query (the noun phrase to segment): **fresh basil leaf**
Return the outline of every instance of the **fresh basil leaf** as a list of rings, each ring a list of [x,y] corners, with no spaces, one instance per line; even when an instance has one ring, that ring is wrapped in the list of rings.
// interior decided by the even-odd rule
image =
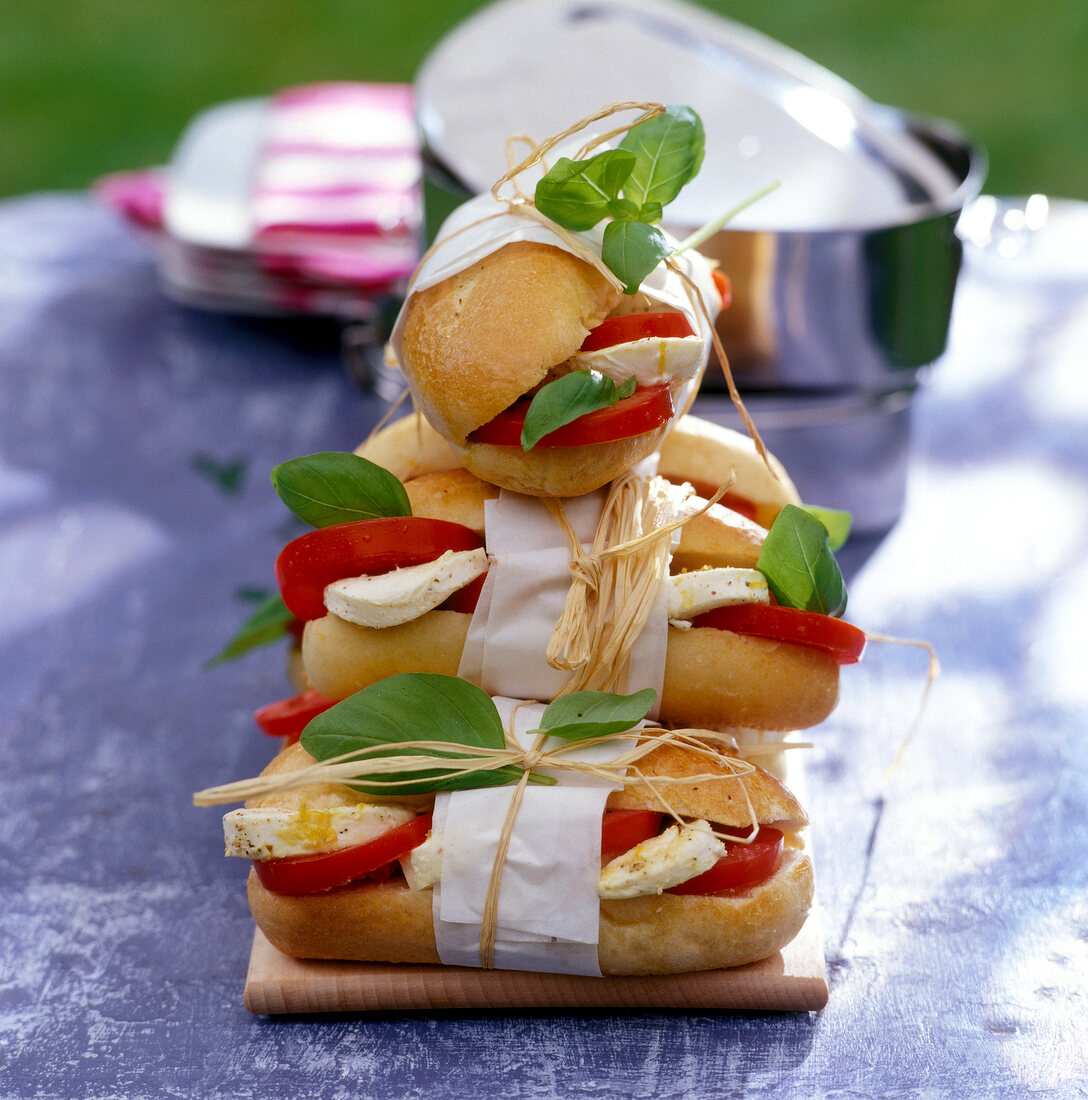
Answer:
[[[655,202],[648,202],[639,207],[639,215],[638,220],[652,224],[657,224],[661,221],[663,214],[663,208],[661,203]]]
[[[622,222],[612,221],[605,226],[602,244],[602,259],[609,268],[624,284],[624,294],[631,295],[636,294],[642,281],[671,252],[663,233],[657,227],[641,221]]]
[[[546,435],[588,413],[614,405],[624,396],[630,396],[633,391],[622,392],[611,379],[598,373],[582,370],[568,373],[543,386],[534,396],[527,411],[521,435],[521,443],[524,451],[529,451]]]
[[[279,463],[271,472],[272,484],[288,508],[298,517],[318,528],[351,521],[382,517],[411,515],[411,508],[403,485],[393,474],[372,462],[350,452],[323,452]]]
[[[624,732],[633,728],[647,715],[658,695],[651,687],[629,695],[622,695],[596,691],[583,691],[560,697],[547,706],[541,720],[540,731],[569,741],[582,740]]]
[[[804,508],[788,504],[776,518],[764,541],[757,563],[758,570],[763,574],[780,605],[839,616],[845,611],[847,598],[845,584],[829,544],[828,531],[822,522]]]
[[[456,745],[504,748],[505,738],[501,719],[491,697],[479,687],[457,677],[424,673],[401,673],[376,682],[314,717],[301,734],[302,747],[319,761],[361,749],[381,748],[380,756],[402,755],[401,743],[412,741],[437,741],[451,744],[451,751],[409,749],[410,754],[446,759],[462,759],[470,763],[479,758],[456,752]],[[396,793],[413,794],[501,785],[519,779],[520,769],[507,766],[456,778],[425,768],[351,781],[348,785],[364,793],[390,793],[389,780],[409,781],[393,789]]]
[[[815,505],[805,504],[804,508],[822,522],[828,531],[830,549],[835,552],[842,547],[848,539],[852,523],[852,514],[848,511],[833,509]]]
[[[635,154],[621,149],[611,149],[583,161],[575,161],[564,157],[539,181],[535,190],[534,201],[539,211],[560,225],[575,231],[589,230],[609,214],[608,202],[619,196],[620,190],[635,164]]]
[[[662,113],[630,129],[621,142],[619,148],[633,152],[638,159],[624,186],[624,194],[641,206],[651,203],[665,205],[672,201],[683,187],[697,174],[703,159],[705,144],[704,127],[697,113],[687,106],[670,106]]]
[[[608,206],[608,214],[617,221],[632,221],[641,220],[641,210],[631,199],[617,198],[609,201]]]
[[[258,606],[246,619],[235,635],[217,655],[204,664],[206,669],[238,659],[255,649],[278,641],[286,636],[288,625],[295,619],[278,593],[262,593]]]

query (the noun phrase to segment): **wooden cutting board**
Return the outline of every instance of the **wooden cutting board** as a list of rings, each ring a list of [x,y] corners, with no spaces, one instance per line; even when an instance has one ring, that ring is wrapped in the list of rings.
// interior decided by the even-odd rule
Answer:
[[[814,910],[796,939],[780,952],[763,961],[726,970],[653,977],[601,978],[453,967],[301,960],[282,955],[257,929],[254,939],[244,995],[245,1008],[256,1014],[430,1010],[554,1009],[563,1010],[614,1008],[649,1009],[810,1011],[822,1008],[829,999],[821,930]]]

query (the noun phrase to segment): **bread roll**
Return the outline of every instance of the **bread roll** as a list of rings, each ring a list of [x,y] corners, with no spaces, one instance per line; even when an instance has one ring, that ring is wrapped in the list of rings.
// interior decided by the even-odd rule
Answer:
[[[423,414],[467,468],[484,480],[527,495],[569,497],[581,495],[611,481],[659,447],[671,423],[629,438],[574,447],[537,446],[529,450],[471,440],[471,434],[534,390],[579,349],[588,333],[618,305],[622,295],[593,265],[558,247],[529,240],[506,244],[455,275],[410,296],[405,309],[400,348],[401,367]],[[688,404],[693,385],[678,381],[671,387],[678,407]]]
[[[715,503],[707,512],[690,519],[681,530],[681,539],[671,561],[671,572],[675,573],[707,567],[755,568],[767,530],[736,512]],[[438,470],[422,474],[404,482],[413,515],[457,522],[482,535],[485,529],[484,505],[487,500],[498,498],[499,489],[481,480],[463,468],[452,470]],[[696,510],[706,503],[701,498],[692,498],[691,507]]]
[[[461,467],[460,461],[444,438],[416,411],[387,424],[373,433],[355,449],[355,453],[386,469],[403,482],[426,473],[450,470]]]
[[[454,469],[429,472],[405,481],[404,486],[414,516],[457,522],[482,536],[485,530],[484,505],[487,500],[498,498],[499,489],[480,479],[461,466]]]
[[[768,957],[791,941],[802,928],[813,898],[813,873],[808,855],[788,847],[777,872],[761,885],[735,895],[655,895],[619,900],[602,900],[598,957],[602,973],[609,975],[646,975],[678,973],[738,966]],[[412,891],[402,880],[357,884],[319,894],[293,897],[271,894],[251,871],[248,882],[248,899],[254,918],[268,940],[284,954],[305,958],[424,964],[440,964],[434,936],[431,889]]]

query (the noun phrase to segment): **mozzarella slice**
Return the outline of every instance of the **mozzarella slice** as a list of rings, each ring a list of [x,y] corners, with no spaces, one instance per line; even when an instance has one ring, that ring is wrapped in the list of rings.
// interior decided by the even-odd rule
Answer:
[[[481,548],[467,551],[447,551],[435,561],[401,568],[384,574],[343,579],[328,585],[324,592],[324,603],[329,612],[347,621],[378,629],[398,625],[419,617],[436,607],[488,569],[487,551]]]
[[[701,569],[669,577],[668,606],[668,618],[678,620],[688,620],[714,608],[743,603],[755,603],[768,604],[770,599],[769,587],[763,574],[756,570],[731,567]]]
[[[660,893],[709,870],[725,853],[725,844],[715,837],[707,820],[699,820],[683,825],[673,825],[660,834],[641,843],[609,863],[602,869],[598,883],[598,894],[605,899],[620,899]]]
[[[442,838],[431,832],[423,842],[400,859],[400,865],[408,886],[413,890],[422,890],[432,886],[440,880],[442,852]]]
[[[698,336],[685,337],[650,337],[593,351],[576,353],[570,360],[572,369],[597,371],[619,384],[634,375],[639,385],[651,385],[666,382],[684,382],[696,376],[703,364],[706,349],[703,341]]]
[[[395,827],[413,819],[417,815],[414,811],[394,805],[360,803],[322,809],[309,809],[304,806],[296,810],[243,808],[228,812],[223,819],[226,855],[262,860],[309,854],[348,847],[368,842]]]

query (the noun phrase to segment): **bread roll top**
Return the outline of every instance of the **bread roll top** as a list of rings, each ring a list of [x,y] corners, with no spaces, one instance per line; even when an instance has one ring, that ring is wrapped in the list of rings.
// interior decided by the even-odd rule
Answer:
[[[659,809],[663,797],[672,811],[684,818],[703,819],[722,825],[741,828],[751,825],[753,818],[762,825],[774,824],[786,831],[794,831],[808,825],[807,815],[794,796],[779,780],[758,766],[750,774],[739,775],[724,761],[717,761],[676,743],[667,743],[659,746],[637,763],[638,770],[651,781],[660,777],[676,777],[717,776],[721,778],[700,778],[689,784],[660,785],[660,799],[652,787],[640,784],[626,786],[609,797],[607,809]],[[720,756],[737,758],[735,754],[719,748]]]

